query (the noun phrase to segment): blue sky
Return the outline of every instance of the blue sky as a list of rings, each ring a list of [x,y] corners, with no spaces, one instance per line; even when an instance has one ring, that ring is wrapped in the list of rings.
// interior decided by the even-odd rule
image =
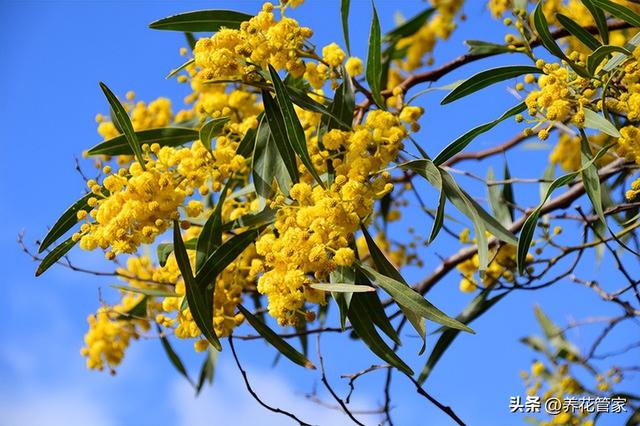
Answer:
[[[109,301],[112,280],[74,273],[58,266],[35,280],[35,264],[17,247],[16,236],[23,229],[31,246],[63,210],[80,195],[84,184],[74,168],[74,157],[99,140],[93,116],[106,110],[97,82],[102,79],[119,95],[131,89],[144,101],[160,96],[171,97],[177,110],[187,89],[163,78],[167,72],[184,61],[177,53],[184,42],[180,33],[150,31],[146,25],[156,19],[183,11],[205,8],[228,8],[231,2],[157,1],[0,1],[0,42],[4,64],[0,69],[0,113],[2,128],[0,167],[0,246],[4,276],[1,282],[5,318],[0,323],[0,425],[23,424],[166,425],[235,424],[286,424],[286,420],[262,409],[246,393],[227,347],[220,357],[214,385],[197,399],[166,359],[157,340],[134,341],[116,377],[86,370],[79,351],[86,328],[86,317],[99,306],[98,288]],[[509,396],[525,394],[517,371],[528,368],[535,355],[517,341],[522,335],[539,334],[532,307],[538,303],[558,323],[586,317],[619,314],[616,309],[600,301],[594,293],[566,280],[542,291],[513,294],[473,325],[477,335],[463,335],[457,340],[426,383],[426,388],[444,403],[452,405],[460,417],[472,425],[521,424],[522,420],[508,411]],[[347,419],[304,399],[315,386],[323,400],[332,402],[323,391],[317,372],[304,371],[283,361],[272,367],[274,352],[260,342],[238,343],[238,351],[258,392],[271,404],[289,408],[305,420],[321,424],[343,424]],[[421,98],[427,112],[417,138],[431,155],[469,128],[493,119],[516,103],[503,84],[441,108],[439,91]],[[360,344],[344,336],[334,335],[323,338],[323,352],[329,376],[341,395],[347,391],[346,381],[338,374],[353,373],[379,361]],[[464,52],[464,39],[503,40],[504,27],[492,21],[480,2],[472,1],[465,8],[469,18],[447,43],[436,48],[436,62],[441,63]],[[408,381],[396,376],[392,390],[396,424],[449,424],[449,419],[416,394]],[[338,1],[310,0],[292,14],[315,31],[313,41],[319,46],[342,39]],[[514,175],[538,178],[546,166],[549,146],[538,144],[535,149],[519,148],[507,156]],[[431,301],[454,316],[472,297],[458,292],[459,276],[452,272],[428,295]],[[370,13],[369,1],[352,0],[351,39],[355,55],[365,57]],[[426,268],[402,271],[410,282],[419,280],[438,264],[435,254],[446,255],[456,251],[458,244],[442,234],[434,247],[426,250]],[[372,409],[382,400],[378,390],[384,375],[378,372],[362,379],[353,404],[355,408]],[[392,27],[397,9],[410,17],[424,7],[423,2],[386,2],[376,2],[384,31]],[[597,277],[606,289],[616,288],[610,255],[597,270],[592,257],[587,256],[578,271],[584,278]],[[525,63],[523,58],[503,57],[471,64],[442,79],[441,84],[452,82],[495,64]],[[497,143],[517,133],[516,124],[506,123],[473,141],[476,150]],[[415,356],[420,344],[407,332],[401,352],[418,372],[427,358]],[[100,253],[72,252],[73,261],[99,270],[109,268]],[[568,334],[581,349],[587,348],[597,329],[592,326]],[[192,354],[190,343],[174,343],[194,375],[201,360]],[[622,347],[637,329],[621,327],[608,341],[611,349]],[[404,213],[419,232],[427,233],[431,223],[420,213]],[[539,198],[537,187],[520,187],[519,200],[533,206]],[[232,7],[251,13],[259,10],[260,2],[235,0]],[[488,164],[500,171],[502,158],[489,163],[463,165],[484,176]],[[630,376],[625,387],[629,389],[640,386],[638,376]],[[471,180],[459,179],[466,189],[480,188]],[[635,360],[633,354],[616,358],[621,365]],[[605,424],[620,424],[619,419],[608,417]],[[566,238],[577,235],[568,228]],[[432,193],[425,196],[433,206]]]

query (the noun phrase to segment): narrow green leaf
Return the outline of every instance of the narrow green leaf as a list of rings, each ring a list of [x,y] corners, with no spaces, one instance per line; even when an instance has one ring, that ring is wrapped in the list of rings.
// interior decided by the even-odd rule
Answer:
[[[607,12],[616,17],[628,23],[634,27],[640,27],[640,17],[637,13],[630,9],[626,7],[608,0],[591,0],[595,5],[603,9]]]
[[[204,262],[196,277],[197,282],[205,286],[212,287],[218,275],[232,262],[259,236],[261,229],[251,229],[230,238],[217,248],[211,254]]]
[[[433,159],[433,163],[437,166],[441,165],[449,159],[466,148],[477,136],[490,130],[501,122],[524,111],[527,107],[524,101],[509,109],[497,119],[474,128],[458,138],[446,147]]]
[[[210,385],[213,382],[218,355],[218,352],[208,347],[206,356],[201,368],[198,381],[196,388],[196,395],[198,395],[207,381]]]
[[[567,16],[559,13],[555,15],[557,19],[560,23],[568,32],[574,36],[587,47],[591,50],[594,51],[600,47],[601,43],[592,35],[587,31],[579,24]]]
[[[413,375],[413,371],[385,342],[376,331],[373,320],[367,306],[361,297],[356,297],[364,294],[358,294],[353,297],[349,306],[348,316],[354,330],[362,341],[370,348],[372,352],[391,365],[408,375]]]
[[[117,289],[134,293],[142,294],[147,296],[156,297],[179,297],[182,296],[172,291],[167,290],[160,288],[146,288],[126,286],[126,285],[115,284],[110,287]]]
[[[548,22],[547,21],[543,9],[544,1],[540,1],[534,10],[533,19],[534,27],[543,46],[551,53],[559,58],[570,62],[562,50],[557,44],[550,31]]]
[[[593,75],[600,64],[606,57],[613,53],[618,52],[625,56],[631,56],[632,52],[622,47],[611,45],[604,45],[595,50],[587,59],[587,69],[589,73]]]
[[[244,13],[226,10],[201,10],[197,11],[187,12],[175,15],[152,22],[149,26],[150,29],[180,31],[185,32],[217,32],[222,28],[239,29],[241,23],[250,20],[252,16]]]
[[[327,130],[338,129],[344,129],[344,122],[348,125],[349,131],[351,128],[355,107],[355,95],[352,81],[344,69],[343,71],[344,80],[336,90],[334,99],[333,100],[329,107],[329,111],[334,118],[329,117],[327,121]]]
[[[603,43],[608,45],[609,41],[609,35],[607,23],[606,18],[602,10],[594,5],[593,0],[581,0],[583,4],[589,11],[593,17],[597,27]]]
[[[441,104],[444,105],[466,96],[477,91],[496,83],[526,74],[538,74],[542,72],[538,67],[526,66],[516,65],[518,66],[508,66],[495,68],[483,71],[471,77],[460,84],[446,96],[442,99]]]
[[[266,340],[283,355],[295,363],[309,369],[315,369],[314,364],[279,336],[269,327],[252,314],[252,313],[240,304],[238,306],[239,311],[243,314],[251,326]]]
[[[373,15],[370,30],[368,51],[366,69],[365,75],[375,102],[379,108],[386,109],[384,100],[381,94],[381,79],[382,73],[381,50],[381,34],[380,25],[375,5],[372,0]]]
[[[453,329],[444,329],[441,335],[437,341],[418,379],[419,384],[424,383],[439,360],[461,331]],[[465,324],[469,324],[482,315],[505,296],[507,292],[501,294],[490,299],[487,299],[488,291],[485,290],[473,299],[456,319]]]
[[[320,186],[324,186],[313,164],[308,151],[305,133],[293,106],[287,89],[273,66],[269,65],[269,70],[276,94],[276,99],[283,116],[286,132],[288,139],[293,149],[297,154],[305,166]]]
[[[488,185],[488,197],[490,206],[493,213],[497,220],[506,227],[510,226],[512,222],[511,213],[509,208],[503,197],[503,189],[498,185]],[[495,176],[491,167],[489,167],[487,174],[487,181],[495,181]]]
[[[145,169],[145,162],[143,156],[142,150],[135,131],[128,115],[121,103],[109,88],[101,81],[99,84],[113,111],[114,115],[113,117],[115,121],[122,130],[131,149],[143,170]]]
[[[474,333],[469,327],[450,317],[445,314],[404,283],[398,281],[382,274],[368,266],[360,264],[357,266],[366,276],[392,296],[395,301],[425,318],[449,327],[469,332]]]
[[[277,148],[293,183],[297,183],[299,179],[295,152],[288,138],[283,116],[278,105],[271,96],[268,91],[263,90],[262,94],[267,122]]]
[[[70,229],[78,222],[77,216],[77,212],[81,210],[89,210],[88,202],[89,198],[96,196],[92,193],[88,193],[73,204],[64,212],[52,227],[39,245],[38,253],[41,253],[60,237],[66,233]]]
[[[428,240],[428,244],[431,244],[435,239],[439,233],[443,225],[444,220],[444,216],[446,204],[446,196],[444,191],[440,190],[439,197],[438,205],[434,219],[432,227]]]
[[[515,198],[512,184],[510,182],[504,184],[502,192],[502,197],[506,201],[510,214],[510,218],[512,222],[514,219],[514,214]],[[503,173],[503,179],[506,181],[512,178],[506,160],[505,161]]]
[[[602,194],[601,185],[598,173],[598,167],[591,161],[593,157],[586,134],[585,134],[584,130],[580,129],[581,141],[581,165],[582,169],[581,174],[586,193],[591,201],[595,212],[603,225],[606,227],[606,222],[602,202]]]
[[[339,308],[340,324],[342,330],[346,330],[346,321],[350,303],[353,295],[353,292],[332,292],[331,294]],[[354,280],[355,274],[352,268],[342,266],[338,266],[335,270],[330,273],[330,282],[338,284],[341,283],[346,282],[354,284]]]
[[[275,141],[265,120],[261,120],[258,127],[252,160],[252,173],[254,188],[256,193],[263,203],[272,195],[273,190],[272,185],[274,177],[275,178],[282,192],[287,193],[288,189],[291,185],[291,180],[285,164],[280,155]]]
[[[351,55],[349,35],[349,20],[350,0],[341,0],[341,17],[343,33],[344,39],[348,54]]]
[[[168,258],[173,251],[173,244],[171,243],[161,243],[156,247],[158,262],[161,267],[165,266]]]
[[[474,56],[488,56],[500,54],[505,53],[520,53],[520,50],[512,49],[505,45],[488,42],[477,40],[465,40],[465,44],[470,48],[468,53]]]
[[[165,335],[162,331],[159,325],[156,324],[157,330],[160,336],[161,343],[164,349],[167,356],[171,362],[178,372],[186,378],[192,386],[195,386],[193,382],[189,376],[187,371],[182,361],[173,348]]]
[[[249,129],[243,138],[240,142],[236,151],[236,154],[248,158],[254,150],[254,145],[256,134],[256,129]],[[262,113],[257,116],[257,120],[259,123],[264,115]]]
[[[371,292],[375,291],[375,288],[369,286],[345,283],[314,283],[309,286],[315,289],[330,292],[350,293],[361,292]]]
[[[620,133],[612,123],[601,115],[587,108],[583,108],[584,114],[585,116],[584,127],[598,130],[616,138],[620,138]]]
[[[274,222],[275,218],[275,210],[268,208],[266,208],[261,211],[257,213],[252,213],[244,215],[232,221],[226,222],[223,226],[223,231],[228,231],[234,229],[243,227],[247,227],[251,228],[260,227],[264,225],[268,225]]]
[[[190,65],[195,63],[195,59],[193,58],[187,61],[178,67],[172,70],[171,71],[165,78],[165,79],[169,79],[176,75],[181,71],[185,69]]]
[[[126,313],[122,313],[117,316],[117,320],[123,320],[128,321],[147,317],[147,312],[148,298],[145,296],[128,311]]]
[[[35,274],[36,278],[42,274],[62,257],[67,254],[70,250],[76,243],[71,237],[57,246],[46,255],[41,262],[38,267]]]
[[[221,192],[215,207],[211,214],[203,226],[197,239],[196,250],[196,274],[202,269],[205,259],[222,244],[222,211],[226,196],[232,184],[233,180],[229,179]]]
[[[213,138],[222,134],[224,130],[225,124],[230,121],[230,117],[221,117],[219,118],[215,118],[211,120],[204,124],[200,130],[199,135],[200,139],[203,144],[209,151],[213,148],[211,144]]]
[[[198,131],[189,128],[173,127],[165,127],[134,132],[139,143],[144,144],[150,144],[157,143],[162,146],[168,146],[172,147],[182,145],[188,142],[196,140],[199,136]],[[88,155],[133,155],[134,153],[125,135],[120,135],[100,143],[88,150]]]
[[[603,72],[609,72],[618,67],[621,63],[625,61],[628,55],[621,53],[616,53],[604,66],[602,69]],[[629,40],[625,44],[624,48],[629,51],[633,51],[640,43],[640,33],[638,33]]]
[[[184,32],[184,35],[188,45],[189,45],[190,51],[191,49],[192,53],[195,48],[196,42],[197,42],[192,32]]]
[[[361,225],[361,230],[365,238],[369,252],[378,272],[398,282],[403,284],[408,288],[410,288],[400,273],[379,248],[369,233],[364,225]],[[426,326],[423,317],[413,309],[400,303],[396,300],[405,316],[409,321],[417,332],[423,343],[419,353],[422,354],[426,347]]]
[[[357,299],[367,309],[368,315],[375,326],[376,326],[382,331],[399,346],[402,344],[397,333],[385,311],[385,309],[379,297],[377,292],[367,292],[363,293],[354,293],[351,300]],[[372,286],[367,276],[357,268],[353,267],[348,268],[342,267],[342,282],[346,282]]]
[[[385,35],[383,39],[390,40],[404,38],[408,37],[416,33],[427,21],[431,15],[435,12],[435,8],[430,7],[416,15]]]
[[[175,250],[174,251],[177,263],[182,275],[185,285],[186,299],[194,321],[202,333],[212,346],[221,352],[222,348],[213,326],[213,291],[209,289],[205,282],[198,280],[193,276],[189,257],[186,250],[180,231],[180,227],[178,222],[174,221],[173,242]]]
[[[543,331],[547,339],[551,339],[555,337],[564,337],[562,332],[560,328],[550,320],[537,304],[534,309],[535,316]]]

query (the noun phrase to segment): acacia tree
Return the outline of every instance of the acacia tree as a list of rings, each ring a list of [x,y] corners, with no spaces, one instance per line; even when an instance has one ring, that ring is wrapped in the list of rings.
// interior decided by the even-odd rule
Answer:
[[[237,340],[262,339],[295,364],[320,371],[321,380],[342,411],[357,424],[364,422],[349,406],[349,396],[340,396],[330,385],[319,350],[319,335],[335,331],[360,340],[382,363],[347,376],[352,391],[359,376],[385,370],[384,404],[379,411],[383,422],[392,424],[389,389],[392,374],[405,375],[421,395],[461,425],[454,408],[438,401],[422,385],[459,332],[473,332],[469,324],[514,291],[531,291],[571,279],[618,306],[620,315],[603,320],[603,330],[588,351],[582,352],[565,337],[565,330],[582,325],[581,321],[559,328],[537,307],[535,313],[546,336],[522,338],[541,357],[524,376],[530,394],[546,399],[594,396],[626,399],[629,424],[638,424],[640,397],[614,391],[628,366],[599,371],[592,362],[618,353],[599,353],[599,347],[611,329],[640,315],[638,281],[626,262],[636,262],[640,180],[632,180],[640,160],[640,44],[638,7],[608,0],[561,1],[489,0],[491,13],[514,31],[502,43],[468,40],[469,52],[442,65],[433,65],[433,45],[449,38],[463,12],[463,1],[431,1],[432,5],[383,35],[374,6],[365,62],[350,53],[349,0],[342,0],[341,12],[345,51],[336,42],[320,48],[312,44],[312,31],[287,16],[288,9],[299,6],[301,0],[282,1],[278,6],[266,3],[255,16],[223,9],[188,12],[152,22],[152,29],[184,32],[189,47],[180,52],[189,59],[167,75],[191,86],[186,108],[174,114],[168,99],[137,103],[131,91],[121,101],[105,84],[100,83],[111,114],[96,116],[104,141],[86,151],[101,171],[95,179],[85,178],[88,191],[57,220],[33,254],[20,238],[23,249],[39,262],[37,276],[56,263],[82,273],[106,274],[123,280],[115,287],[121,299],[116,305],[103,304],[91,317],[82,352],[90,369],[115,371],[132,339],[157,336],[174,366],[199,390],[213,377],[216,355],[226,341],[250,392],[264,407],[305,424],[289,407],[271,407],[253,390],[236,354]],[[474,127],[435,154],[421,142],[419,97],[436,90],[448,91],[440,103],[448,104],[495,84],[509,85],[518,103],[493,121]],[[533,180],[512,175],[506,162],[500,179],[488,168],[486,178],[457,167],[467,161],[496,157],[535,137],[556,141],[545,176]],[[427,292],[456,270],[460,276],[460,290],[476,295],[459,316],[449,316],[428,301]],[[417,247],[437,246],[443,232],[461,241],[459,250],[445,258],[419,282],[407,283],[400,271],[406,265],[424,266]],[[422,340],[421,355],[430,323],[437,323],[437,340],[418,375],[396,352],[403,328],[412,327]],[[621,287],[611,289],[573,273],[587,250],[614,257]],[[400,219],[400,209],[419,209],[433,222],[426,236],[410,228],[411,242],[400,242],[387,232],[387,223]],[[510,55],[518,65],[487,69],[464,80],[438,87],[430,86],[470,63],[498,55]],[[469,148],[474,139],[507,119],[522,123],[522,130],[511,139],[477,152]],[[102,250],[115,267],[112,272],[97,272],[72,263],[67,254],[77,244],[82,250]],[[196,351],[205,353],[202,368],[194,380],[170,345],[172,339],[191,339]],[[547,424],[592,424],[599,415],[585,408],[535,420]],[[478,180],[486,189],[487,207],[458,183],[456,174]],[[523,205],[516,199],[539,187],[543,196],[538,206]],[[317,362],[307,352],[307,337],[318,335]],[[592,376],[592,383],[580,383],[571,372],[582,368]],[[561,225],[581,230],[560,241]],[[455,231],[458,216],[471,227]],[[246,335],[243,322],[258,333]],[[157,251],[155,256],[146,255],[149,244]],[[192,33],[213,33],[196,40]],[[640,345],[630,338],[628,351]],[[172,242],[160,242],[169,233]]]

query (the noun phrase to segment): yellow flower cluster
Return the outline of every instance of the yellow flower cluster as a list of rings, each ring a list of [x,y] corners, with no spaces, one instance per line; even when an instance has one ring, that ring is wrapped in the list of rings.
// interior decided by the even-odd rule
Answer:
[[[322,138],[326,148],[343,153],[342,158],[333,158],[336,179],[326,190],[319,185],[314,187],[304,181],[293,186],[290,191],[291,203],[286,203],[283,196],[276,197],[271,207],[278,208],[275,225],[277,232],[264,234],[256,244],[258,254],[264,256],[266,271],[258,280],[258,290],[269,298],[269,313],[282,324],[295,324],[305,302],[320,303],[324,302],[324,294],[308,287],[312,280],[327,281],[329,273],[338,265],[351,265],[356,257],[349,245],[353,242],[354,234],[372,212],[374,202],[392,189],[388,173],[382,171],[397,155],[408,132],[396,115],[378,110],[369,113],[363,125],[356,126],[352,132],[333,130]],[[305,180],[310,181],[309,176],[305,175]]]
[[[572,172],[581,168],[581,142],[579,136],[573,136],[563,133],[560,136],[556,145],[552,151],[549,158],[552,163],[557,164],[566,172]],[[606,134],[601,133],[587,137],[593,153],[596,152],[602,147],[609,142],[611,138]],[[606,154],[597,161],[598,166],[609,164],[615,157],[610,154]]]
[[[133,127],[137,131],[167,126],[171,123],[173,116],[170,99],[161,97],[147,104],[142,101],[132,104],[124,104],[125,109],[128,110]],[[105,120],[103,114],[98,114],[95,119],[99,123],[97,131],[105,140],[113,138],[120,134],[113,122]],[[128,100],[133,100],[132,92],[128,92]]]
[[[636,121],[640,120],[640,46],[634,49],[633,54],[624,64],[624,71],[620,80],[620,85],[621,93],[615,98],[609,98],[607,101],[607,106],[614,111],[627,116],[630,121]]]
[[[399,41],[397,45],[397,50],[407,49],[406,57],[401,63],[401,68],[406,71],[411,71],[423,66],[424,56],[432,52],[438,39],[443,40],[448,39],[453,31],[456,27],[455,18],[464,4],[464,0],[430,0],[431,4],[436,8],[436,12],[430,20],[426,23],[414,34]],[[433,64],[433,57],[427,58],[427,64]]]
[[[140,330],[144,331],[148,329],[149,325],[147,321],[140,319],[134,319],[126,318],[123,314],[128,312],[142,300],[142,295],[126,292],[122,299],[122,303],[112,307],[106,306],[100,307],[95,314],[88,317],[89,329],[84,338],[86,346],[81,349],[81,354],[87,358],[87,367],[90,369],[103,370],[107,365],[113,373],[124,357],[124,353],[129,344],[131,338],[138,339]]]
[[[299,26],[298,22],[290,18],[284,17],[277,22],[273,14],[274,6],[270,3],[265,3],[260,13],[241,25],[240,29],[222,29],[211,37],[198,40],[194,50],[195,63],[199,70],[196,78],[204,82],[214,80],[233,79],[250,79],[252,73],[256,72],[256,65],[266,69],[268,63],[272,65],[279,70],[285,69],[295,76],[301,76],[305,71],[305,66],[301,58],[301,54],[305,41],[313,34],[309,28]]]
[[[517,263],[516,259],[517,251],[516,247],[510,244],[504,244],[499,247],[495,253],[490,254],[490,262],[485,271],[485,275],[482,279],[482,284],[485,288],[489,288],[498,283],[502,279],[509,283],[515,281],[515,272],[517,268]],[[478,270],[479,266],[479,258],[476,253],[473,257],[457,265],[457,269],[463,275],[458,288],[463,292],[473,292],[478,288],[478,283],[475,278],[475,274]],[[464,244],[471,243],[469,236],[469,229],[465,228],[460,234],[460,241]],[[527,254],[526,262],[529,263],[534,260],[532,254]]]
[[[549,128],[554,122],[564,122],[571,119],[580,128],[584,123],[584,115],[583,106],[590,103],[596,91],[591,86],[591,81],[578,76],[568,67],[557,63],[553,64],[545,64],[541,59],[535,64],[543,69],[544,74],[537,79],[539,90],[532,90],[527,96],[525,101],[530,115],[540,121],[539,125],[546,121],[550,122]],[[542,141],[548,138],[549,131],[546,127],[538,132],[538,136]]]

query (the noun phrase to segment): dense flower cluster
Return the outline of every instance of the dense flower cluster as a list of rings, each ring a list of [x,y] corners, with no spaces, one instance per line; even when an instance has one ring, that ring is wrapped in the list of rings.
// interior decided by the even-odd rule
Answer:
[[[267,233],[257,241],[257,252],[265,258],[266,272],[258,280],[258,290],[267,295],[269,302],[269,311],[282,324],[295,324],[305,302],[322,303],[325,295],[308,286],[314,279],[326,282],[329,274],[337,266],[349,266],[355,261],[355,254],[351,247],[355,232],[372,212],[374,202],[393,189],[393,185],[389,181],[390,174],[382,171],[397,155],[407,134],[407,130],[398,117],[386,111],[373,111],[367,115],[364,124],[357,126],[350,132],[333,129],[323,137],[323,144],[327,149],[344,153],[341,157],[332,160],[336,176],[334,182],[327,188],[302,182],[293,186],[289,194],[293,202],[288,204],[282,195],[277,197],[271,205],[278,210],[275,226],[277,233]]]

